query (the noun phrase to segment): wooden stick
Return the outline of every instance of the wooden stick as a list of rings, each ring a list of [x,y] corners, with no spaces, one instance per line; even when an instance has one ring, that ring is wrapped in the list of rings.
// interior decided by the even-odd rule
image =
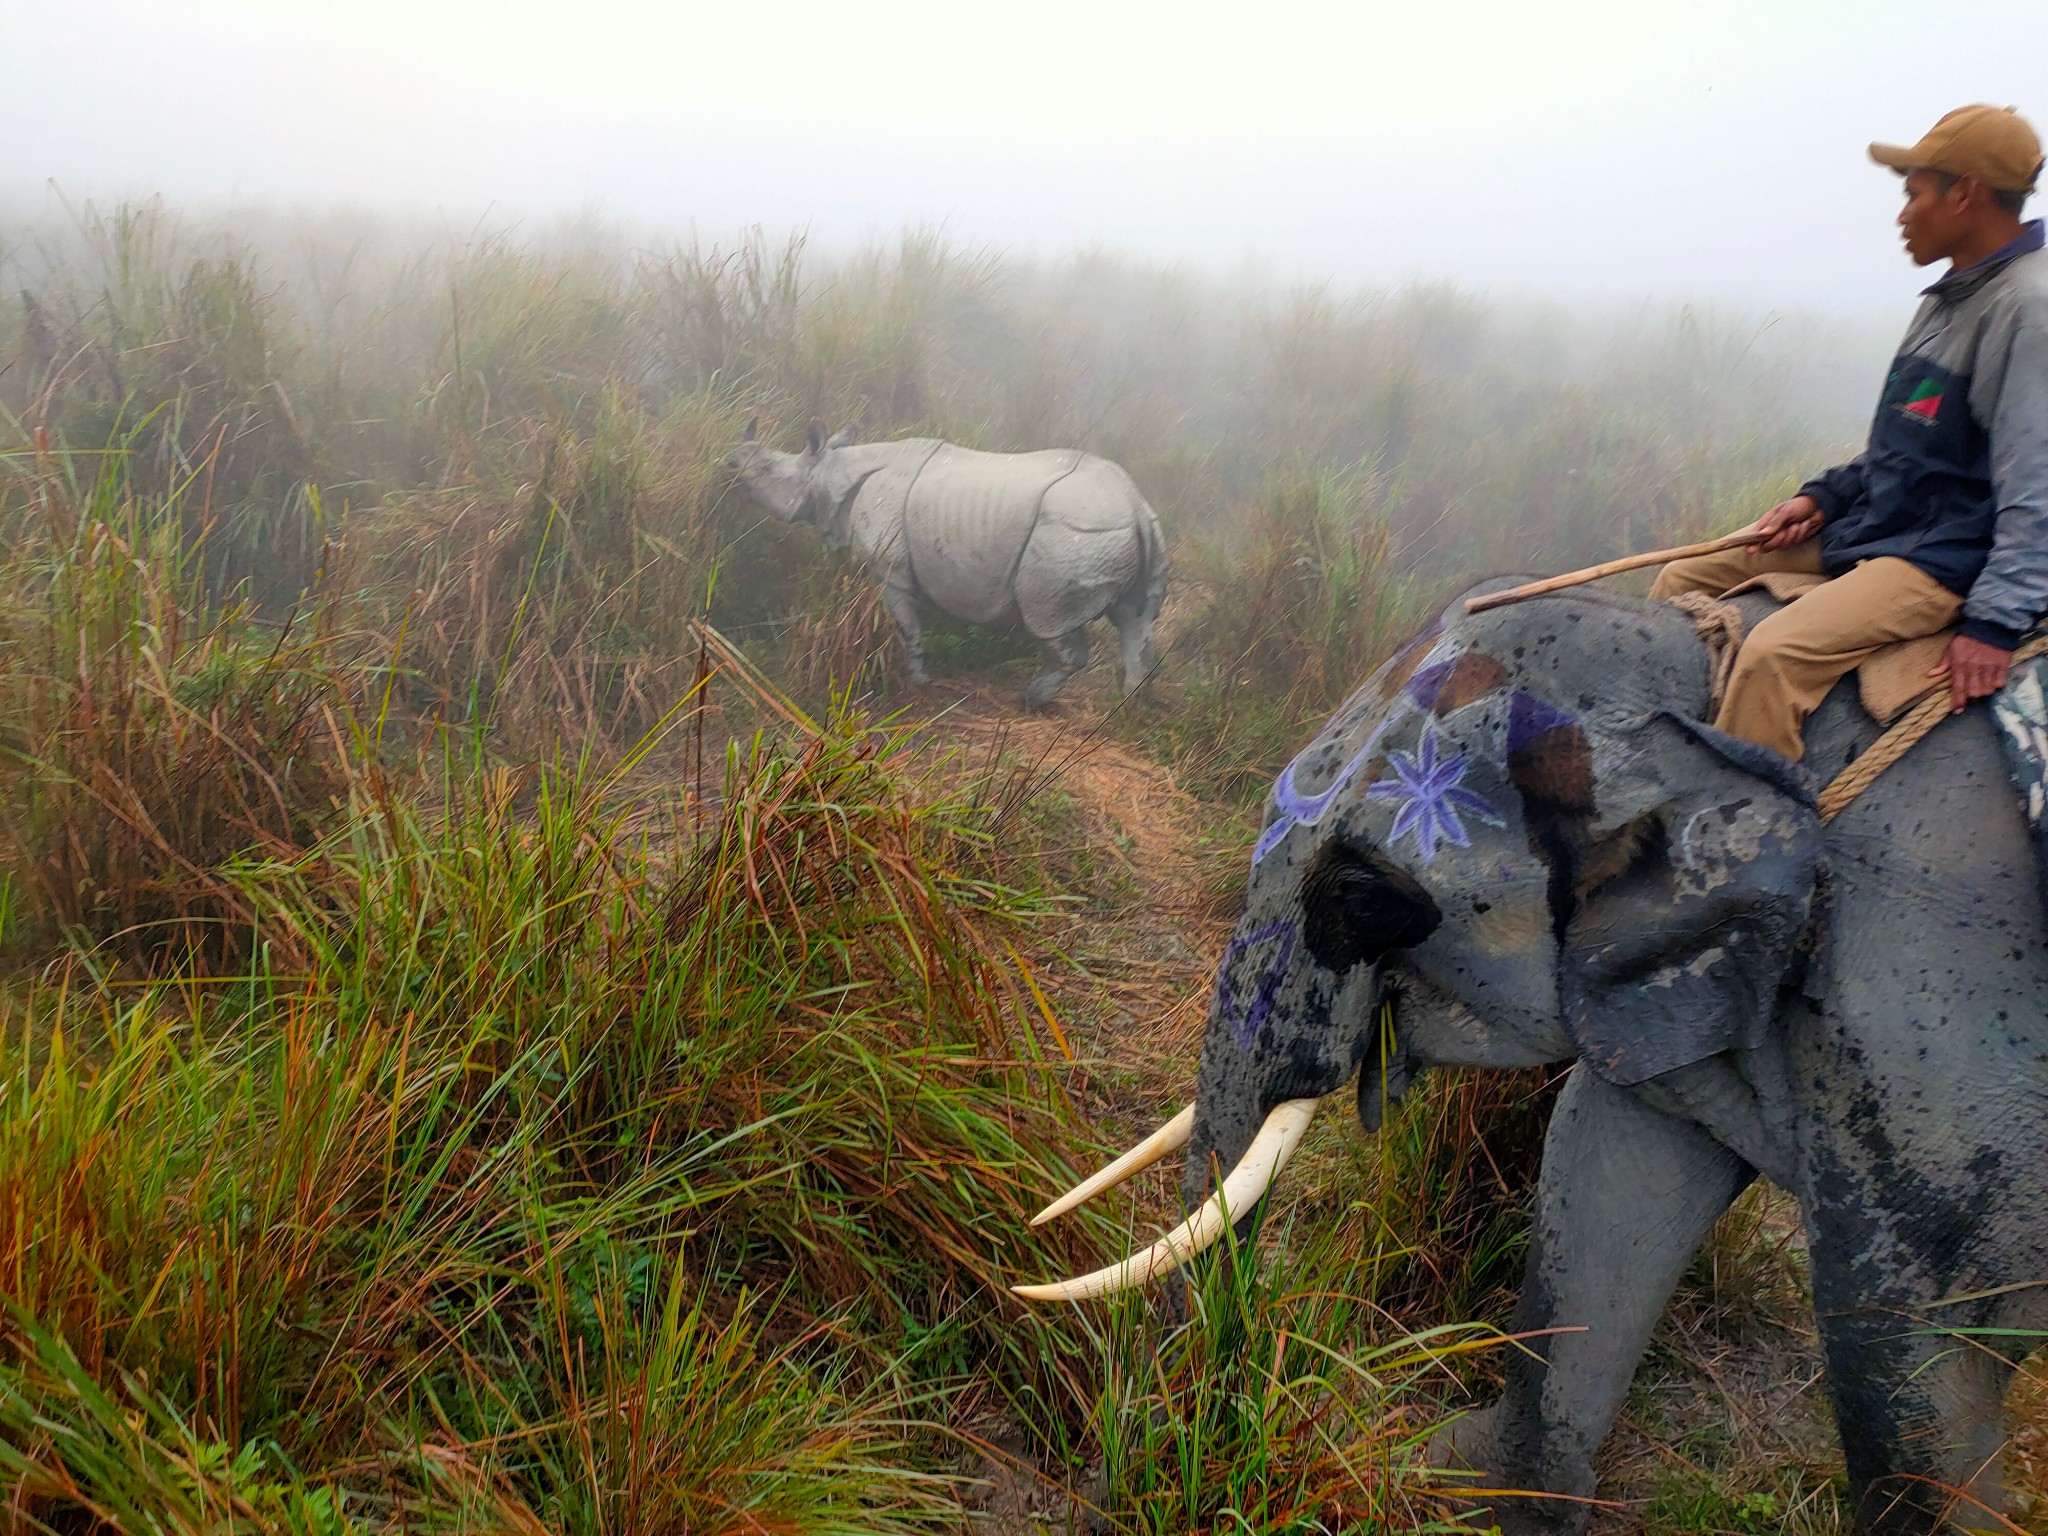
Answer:
[[[1468,599],[1465,612],[1473,614],[1522,600],[1587,583],[1618,573],[1762,543],[1770,535],[1753,529],[1712,540],[1624,557],[1517,587]]]

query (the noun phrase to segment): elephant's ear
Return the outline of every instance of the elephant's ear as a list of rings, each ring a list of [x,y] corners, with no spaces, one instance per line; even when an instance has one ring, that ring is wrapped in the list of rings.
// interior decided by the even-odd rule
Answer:
[[[1821,847],[1818,817],[1801,775],[1781,758],[1668,715],[1648,722],[1612,776],[1596,776],[1597,817],[1584,824],[1570,851],[1570,893],[1563,896],[1560,980],[1566,1021],[1583,1061],[1607,1081],[1626,1087],[1732,1049],[1760,1045],[1795,961],[1811,914]]]

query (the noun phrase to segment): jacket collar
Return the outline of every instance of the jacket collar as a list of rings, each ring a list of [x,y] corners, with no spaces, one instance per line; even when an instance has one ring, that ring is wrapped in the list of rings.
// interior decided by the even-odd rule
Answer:
[[[1973,293],[2014,258],[2041,250],[2045,244],[2043,220],[2035,219],[2024,224],[2019,235],[1990,255],[1966,268],[1951,271],[1922,291],[1923,295],[1959,300]]]

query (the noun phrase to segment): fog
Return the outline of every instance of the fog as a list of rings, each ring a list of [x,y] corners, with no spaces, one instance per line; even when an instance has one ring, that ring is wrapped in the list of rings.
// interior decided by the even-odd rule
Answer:
[[[1899,317],[1925,279],[1901,256],[1892,225],[1897,182],[1863,156],[1870,138],[1910,141],[1948,106],[1985,99],[2048,117],[2048,7],[2035,0],[1754,0],[1684,7],[1623,3],[1220,3],[1216,0],[872,0],[868,3],[497,0],[3,0],[10,78],[0,97],[0,192],[10,204],[162,193],[175,205],[343,205],[504,225],[590,212],[645,230],[722,239],[747,226],[808,231],[815,246],[848,246],[911,224],[938,225],[952,241],[1027,257],[1092,246],[1213,271],[1377,284],[1447,280],[1500,295],[1692,297],[1850,317]]]

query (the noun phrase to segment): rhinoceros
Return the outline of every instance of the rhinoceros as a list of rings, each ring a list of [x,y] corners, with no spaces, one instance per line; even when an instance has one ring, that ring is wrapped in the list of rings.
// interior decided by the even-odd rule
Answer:
[[[831,438],[813,422],[803,452],[783,453],[762,446],[750,421],[743,448],[726,460],[745,499],[782,520],[810,524],[883,578],[885,607],[901,634],[913,683],[925,683],[919,600],[971,624],[1020,625],[1043,644],[1047,665],[1024,692],[1027,707],[1043,707],[1089,658],[1086,624],[1106,614],[1121,633],[1125,693],[1135,690],[1154,666],[1153,630],[1166,590],[1167,564],[1157,516],[1120,465],[1073,449],[1005,454],[976,451],[927,437],[856,445],[845,431]]]

